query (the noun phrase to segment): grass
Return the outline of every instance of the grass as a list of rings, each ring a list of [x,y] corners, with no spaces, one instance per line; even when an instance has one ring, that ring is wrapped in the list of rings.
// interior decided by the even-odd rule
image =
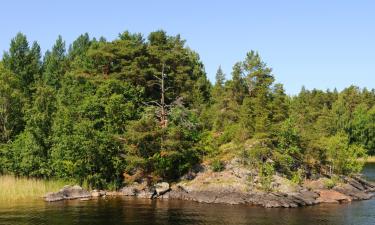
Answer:
[[[360,158],[357,160],[367,163],[375,163],[375,156],[369,156],[365,158]]]
[[[39,198],[43,196],[48,192],[58,191],[60,189],[69,183],[65,181],[55,180],[45,180],[30,178],[22,178],[16,177],[9,175],[2,175],[0,178],[0,202],[9,201],[15,201],[29,199],[34,199]]]

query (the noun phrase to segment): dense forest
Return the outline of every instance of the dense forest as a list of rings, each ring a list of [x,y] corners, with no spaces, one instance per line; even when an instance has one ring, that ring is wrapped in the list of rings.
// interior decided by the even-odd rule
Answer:
[[[230,80],[218,67],[215,84],[210,83],[198,54],[189,48],[180,36],[169,36],[163,31],[155,31],[146,37],[137,33],[122,32],[114,41],[92,38],[87,34],[80,35],[69,47],[60,36],[52,48],[43,54],[37,42],[30,44],[24,34],[19,33],[11,41],[9,50],[4,53],[0,63],[0,173],[42,178],[71,179],[91,187],[114,189],[143,177],[150,177],[155,180],[173,181],[185,174],[200,162],[219,172],[230,159],[238,158],[247,166],[265,175],[279,173],[296,182],[304,177],[311,178],[320,174],[352,174],[360,171],[362,164],[358,158],[375,153],[375,91],[351,86],[341,91],[333,90],[307,90],[303,87],[298,95],[290,96],[285,93],[282,84],[276,83],[272,70],[255,51],[248,52],[242,61],[234,64]]]

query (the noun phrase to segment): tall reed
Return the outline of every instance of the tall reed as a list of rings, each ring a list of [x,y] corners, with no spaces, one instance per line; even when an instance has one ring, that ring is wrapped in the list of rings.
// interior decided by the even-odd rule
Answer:
[[[365,158],[360,158],[357,160],[367,163],[375,163],[375,156],[369,156]]]
[[[14,201],[28,199],[33,199],[40,198],[48,192],[58,191],[60,189],[65,185],[70,183],[66,181],[56,180],[44,180],[40,179],[30,178],[17,177],[9,175],[2,175],[0,178],[0,202],[5,201]]]

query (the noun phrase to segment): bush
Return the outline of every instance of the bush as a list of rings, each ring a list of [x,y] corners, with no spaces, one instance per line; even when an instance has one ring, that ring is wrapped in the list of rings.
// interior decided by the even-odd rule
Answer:
[[[343,133],[339,133],[334,136],[327,138],[323,138],[321,143],[323,147],[326,151],[327,156],[331,170],[334,174],[338,174],[349,175],[355,173],[361,172],[363,166],[363,162],[359,161],[358,158],[364,157],[367,155],[365,149],[361,146],[353,144],[349,144],[349,139],[347,135]]]
[[[273,159],[275,162],[275,169],[279,172],[284,174],[289,177],[287,178],[292,178],[293,174],[293,173],[291,170],[294,161],[293,157],[287,154],[284,154],[278,151],[274,151],[272,157],[273,155]]]
[[[221,160],[216,159],[211,162],[211,167],[214,172],[220,172],[224,170],[225,169],[225,165],[224,164]]]
[[[222,134],[222,136],[221,134],[218,141],[219,143],[219,145],[225,144],[231,142],[238,135],[240,131],[244,132],[238,124],[232,124],[225,127],[225,128]]]
[[[333,176],[329,179],[326,179],[324,182],[324,186],[328,189],[332,189],[334,187],[340,182],[340,178],[337,176]]]
[[[261,165],[259,173],[261,188],[266,191],[271,191],[272,189],[271,185],[273,178],[274,173],[275,175],[275,170],[273,164],[271,163],[265,163]]]
[[[301,184],[303,180],[303,170],[300,169],[294,172],[292,172],[292,174],[291,181],[296,184]]]
[[[210,157],[214,157],[218,155],[219,153],[219,147],[217,142],[217,138],[215,138],[215,136],[213,132],[207,132],[207,131],[202,133],[200,142],[199,143],[199,148],[202,149],[203,154],[206,156]]]

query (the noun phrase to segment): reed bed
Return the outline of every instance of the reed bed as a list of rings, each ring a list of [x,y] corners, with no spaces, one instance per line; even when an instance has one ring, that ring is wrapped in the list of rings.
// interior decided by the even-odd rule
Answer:
[[[375,156],[369,156],[365,158],[360,158],[357,160],[367,163],[375,163]]]
[[[67,181],[55,180],[46,180],[31,178],[17,177],[9,175],[2,175],[0,178],[0,202],[9,201],[16,201],[20,200],[41,198],[43,196],[48,192],[58,191],[60,189],[65,185],[69,184]]]

